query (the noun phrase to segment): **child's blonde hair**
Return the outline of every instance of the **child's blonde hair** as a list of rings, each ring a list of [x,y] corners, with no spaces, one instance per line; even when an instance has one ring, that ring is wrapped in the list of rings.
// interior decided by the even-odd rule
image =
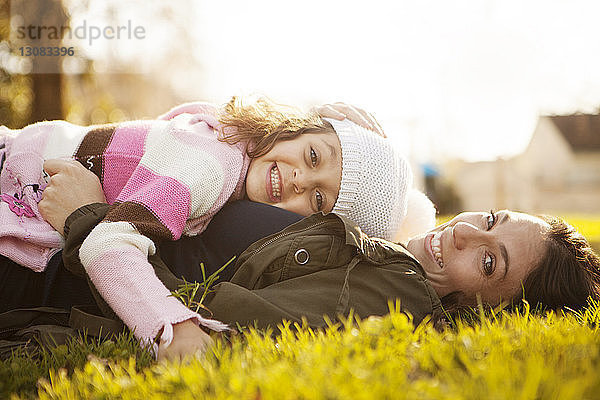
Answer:
[[[278,140],[290,140],[303,133],[336,133],[330,123],[323,121],[315,112],[304,112],[294,107],[276,103],[266,97],[260,97],[253,102],[235,95],[225,106],[219,119],[223,126],[221,130],[223,135],[220,140],[232,144],[244,141],[249,143],[247,151],[249,157],[256,158],[268,153]]]

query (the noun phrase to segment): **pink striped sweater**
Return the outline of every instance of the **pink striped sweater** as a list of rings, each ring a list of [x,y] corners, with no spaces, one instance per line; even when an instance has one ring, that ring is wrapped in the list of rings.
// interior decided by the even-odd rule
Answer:
[[[193,318],[197,322],[216,330],[226,327],[217,321],[207,320],[182,305],[156,277],[147,257],[155,252],[154,240],[177,240],[182,234],[193,235],[203,231],[212,217],[228,200],[241,198],[249,162],[244,144],[230,145],[217,140],[217,109],[207,103],[190,103],[177,107],[156,120],[142,120],[109,125],[82,127],[63,121],[50,121],[34,124],[15,132],[4,128],[0,132],[0,159],[3,164],[0,176],[0,253],[36,271],[44,270],[50,257],[62,247],[62,237],[40,217],[37,206],[48,178],[42,168],[44,160],[55,158],[73,158],[95,173],[101,180],[107,201],[113,205],[106,217],[88,236],[79,251],[82,264],[101,295],[139,339],[149,342],[164,328],[161,340],[171,343],[172,324]]]

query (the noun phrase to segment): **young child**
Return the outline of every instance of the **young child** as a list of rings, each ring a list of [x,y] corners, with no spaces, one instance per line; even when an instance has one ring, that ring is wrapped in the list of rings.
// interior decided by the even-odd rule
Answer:
[[[43,271],[50,257],[62,247],[62,236],[41,218],[37,205],[49,178],[42,168],[45,160],[56,158],[74,158],[100,178],[107,201],[113,205],[103,222],[94,228],[81,247],[80,256],[83,266],[100,294],[138,338],[150,343],[162,331],[160,338],[167,347],[173,336],[173,325],[189,319],[216,331],[226,327],[219,322],[202,318],[175,299],[156,277],[147,257],[155,252],[154,240],[177,240],[182,234],[193,235],[202,232],[214,214],[228,201],[244,197],[306,215],[321,211],[339,213],[355,221],[368,234],[392,240],[406,215],[412,184],[412,175],[408,164],[385,139],[349,121],[326,119],[277,105],[263,98],[247,106],[235,97],[221,110],[205,103],[193,103],[179,106],[157,119],[87,127],[77,126],[64,121],[41,122],[16,131],[4,129],[0,137],[0,254],[36,271]]]

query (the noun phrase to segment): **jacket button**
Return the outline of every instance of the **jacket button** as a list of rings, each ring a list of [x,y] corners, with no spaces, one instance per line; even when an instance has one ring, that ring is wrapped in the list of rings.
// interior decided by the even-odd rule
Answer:
[[[408,270],[404,272],[406,273],[405,274],[409,275],[416,274],[416,272],[412,270]]]
[[[295,261],[299,264],[302,265],[306,264],[309,260],[309,254],[307,250],[303,249],[300,249],[295,252],[294,257]]]

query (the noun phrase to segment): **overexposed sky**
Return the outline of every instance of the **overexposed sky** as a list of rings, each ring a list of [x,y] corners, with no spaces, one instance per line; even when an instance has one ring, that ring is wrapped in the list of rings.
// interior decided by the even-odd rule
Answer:
[[[275,0],[166,2],[179,13],[176,28],[187,30],[193,42],[185,56],[198,70],[189,74],[160,74],[172,81],[185,98],[201,97],[222,102],[233,94],[261,92],[280,101],[304,106],[323,102],[344,101],[362,106],[376,115],[389,135],[417,161],[432,161],[453,157],[481,160],[513,155],[526,146],[540,113],[595,112],[600,104],[600,2],[544,0],[403,1],[305,0],[301,2]],[[161,25],[145,21],[143,8],[132,7],[130,12],[161,45],[148,41],[124,52],[131,55],[138,51],[159,53],[176,43],[161,41]],[[147,55],[144,61],[151,62],[153,56]]]

